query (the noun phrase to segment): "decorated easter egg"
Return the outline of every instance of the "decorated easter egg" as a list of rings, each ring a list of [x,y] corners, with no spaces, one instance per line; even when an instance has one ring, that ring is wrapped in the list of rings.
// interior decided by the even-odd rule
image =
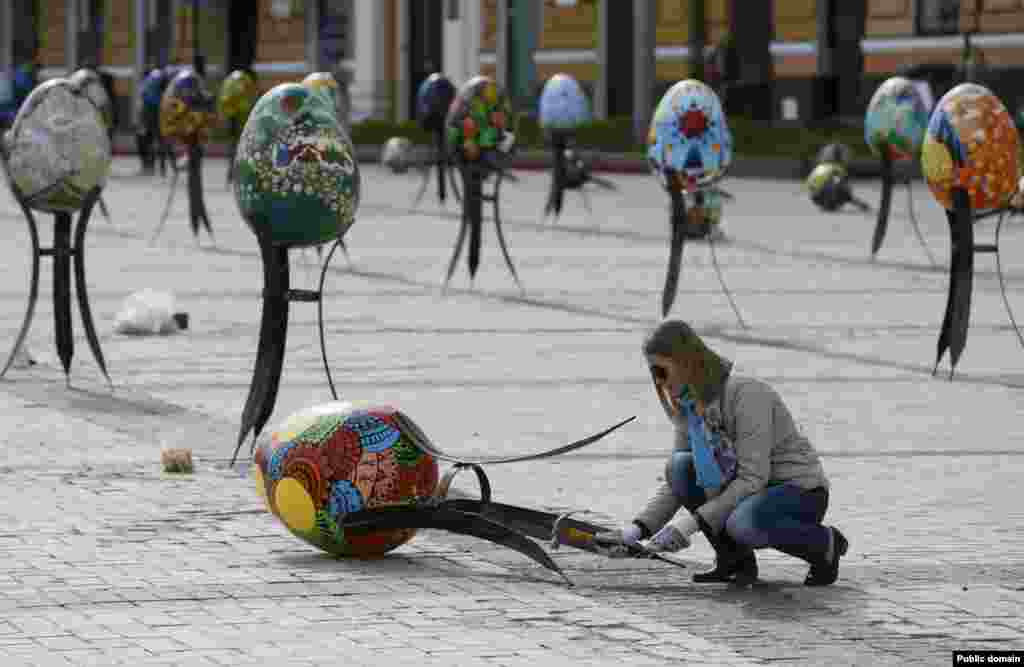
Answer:
[[[570,75],[559,73],[548,79],[542,90],[539,101],[539,118],[541,127],[550,131],[570,131],[592,120],[589,102],[578,82]]]
[[[416,100],[416,116],[421,126],[428,131],[436,131],[444,128],[446,115],[456,94],[455,85],[441,73],[433,73],[422,82],[418,88]]]
[[[718,96],[710,87],[699,81],[690,79],[678,82],[665,93],[656,107],[648,133],[648,160],[653,170],[663,178],[667,187],[691,191],[709,186],[723,177],[733,159],[733,139]]]
[[[203,79],[191,68],[184,68],[168,84],[161,101],[160,118],[160,129],[163,136],[185,143],[201,143],[209,140],[209,133],[216,119],[214,105],[215,101],[206,88]]]
[[[391,137],[385,144],[382,150],[381,163],[396,173],[404,173],[410,165],[411,161],[413,146],[411,141],[405,137]]]
[[[507,139],[514,138],[508,125],[511,109],[506,96],[492,79],[479,74],[464,84],[450,106],[446,120],[449,146],[458,158],[468,161],[476,161],[486,154],[499,150],[508,152],[511,148]]]
[[[813,202],[826,211],[834,211],[841,207],[850,198],[845,191],[848,175],[846,168],[838,162],[822,162],[813,169],[805,181],[805,186]]]
[[[303,79],[302,84],[311,90],[329,100],[335,111],[343,128],[347,128],[348,121],[341,89],[335,77],[330,72],[314,72]]]
[[[838,142],[834,142],[825,145],[819,151],[816,157],[816,163],[834,162],[845,167],[850,165],[852,157],[852,151],[846,144]]]
[[[221,85],[218,96],[218,107],[222,116],[231,121],[242,124],[243,125],[260,95],[255,75],[245,70],[233,70],[224,80]]]
[[[929,119],[928,110],[924,100],[911,81],[902,77],[891,77],[881,84],[870,100],[865,119],[865,141],[876,156],[881,156],[884,150],[893,161],[911,160],[916,157],[923,141]]]
[[[949,210],[953,209],[953,192],[957,189],[966,190],[972,209],[1003,208],[1016,190],[1019,173],[1019,137],[1011,116],[1001,101],[985,87],[972,83],[963,83],[948,91],[937,104],[929,122],[922,149],[922,168],[931,191],[942,206]]]
[[[235,199],[243,216],[256,235],[274,244],[299,247],[317,245],[342,237],[352,224],[359,203],[360,175],[353,147],[339,120],[330,98],[302,84],[286,83],[274,87],[258,100],[247,121],[240,138],[236,158]]]
[[[334,402],[312,407],[289,416],[272,435],[269,443],[264,443],[255,452],[253,470],[257,491],[270,511],[297,537],[320,549],[337,556],[372,557],[381,555],[409,541],[416,533],[416,529],[390,529],[372,530],[341,527],[346,515],[360,510],[400,506],[432,497],[438,484],[438,465],[435,459],[417,446],[422,433],[408,417],[390,406],[359,406],[346,402]]]
[[[167,71],[163,68],[152,68],[145,76],[141,82],[139,88],[139,93],[143,109],[151,113],[158,113],[160,106],[163,94],[169,81],[169,77]]]
[[[93,104],[99,112],[107,128],[113,127],[113,102],[108,94],[98,73],[90,68],[83,68],[76,71],[69,79],[70,83],[80,89],[83,93]]]
[[[89,192],[95,188],[105,186],[111,166],[111,142],[99,112],[81,89],[66,79],[58,78],[41,83],[25,100],[4,140],[11,178],[32,208],[50,212],[71,212],[81,208]]]

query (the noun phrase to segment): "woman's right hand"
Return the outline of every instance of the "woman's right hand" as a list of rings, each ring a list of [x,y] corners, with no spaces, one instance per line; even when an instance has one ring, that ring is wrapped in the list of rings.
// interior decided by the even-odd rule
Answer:
[[[629,556],[631,550],[638,547],[643,534],[641,528],[634,522],[622,528],[595,534],[593,539],[597,552],[610,558],[623,558]]]

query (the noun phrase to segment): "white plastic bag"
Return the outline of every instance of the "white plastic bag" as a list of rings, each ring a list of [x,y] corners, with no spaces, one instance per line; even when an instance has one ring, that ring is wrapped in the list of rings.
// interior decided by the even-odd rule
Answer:
[[[175,307],[174,296],[170,293],[146,289],[134,293],[125,298],[121,311],[116,315],[114,328],[117,333],[132,335],[154,335],[176,333],[179,327],[174,317]]]

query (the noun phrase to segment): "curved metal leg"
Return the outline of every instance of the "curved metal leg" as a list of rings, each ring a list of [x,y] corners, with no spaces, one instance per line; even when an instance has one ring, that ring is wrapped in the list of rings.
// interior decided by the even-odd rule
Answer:
[[[505,174],[503,170],[499,170],[496,175],[496,179],[492,198],[492,202],[496,232],[499,246],[507,266],[517,286],[522,292],[523,288],[520,282],[506,243],[501,223],[499,203],[500,201],[500,188],[502,180]]]
[[[713,265],[721,287],[723,292],[726,296],[735,315],[741,327],[745,330],[749,328],[742,316],[731,292],[725,282],[724,277],[718,262],[714,237],[714,233],[709,233],[707,237]]]
[[[1008,217],[1005,214],[1000,216],[996,226],[994,243],[996,260],[997,273],[1003,302],[1012,327],[1022,347],[1024,347],[1024,337],[1015,319],[1013,310],[1009,301],[1006,290],[1004,277],[1001,263],[999,247],[1000,235],[1003,222]]]
[[[460,256],[467,235],[468,224],[465,211],[463,211],[462,217],[460,222],[460,226],[453,253],[448,266],[446,276],[444,283],[445,287],[447,286],[453,276],[454,270]]]
[[[214,243],[215,240],[205,204],[203,193],[202,176],[202,167],[203,151],[201,146],[193,143],[189,148],[189,160],[188,183],[190,218],[193,234],[198,241],[199,227],[201,223]]]
[[[319,335],[322,359],[330,390],[333,400],[338,400],[338,396],[336,390],[333,380],[327,355],[326,348],[323,312],[323,292],[326,274],[335,251],[340,247],[344,247],[340,238],[335,241],[327,255],[322,265],[318,291],[320,295],[318,302],[318,323]]]
[[[85,257],[84,252],[86,231],[93,207],[100,198],[100,192],[98,188],[93,195],[86,201],[79,218],[74,236],[74,268],[77,297],[81,319],[88,343],[95,359],[108,383],[112,387],[112,382],[107,370],[104,357],[99,343],[90,308],[85,273]]]
[[[52,250],[52,284],[55,340],[57,351],[66,379],[66,384],[70,387],[70,369],[74,352],[70,301],[71,279],[71,232],[72,220],[70,212],[55,213],[54,238]]]
[[[443,129],[438,129],[435,133],[435,149],[436,153],[434,166],[437,172],[438,198],[443,205],[446,201],[447,191],[445,173],[447,166],[447,159],[445,134]]]
[[[107,206],[101,195],[98,201],[101,212],[108,223],[112,222],[112,220]]]
[[[670,212],[670,223],[671,233],[669,262],[662,297],[662,317],[666,317],[671,310],[676,295],[681,268],[685,239],[686,217],[686,204],[682,193],[675,189],[669,189],[671,201]]]
[[[427,167],[422,170],[422,179],[418,190],[412,203],[412,208],[417,208],[423,197],[429,184],[431,169],[428,164]]]
[[[932,267],[937,266],[937,262],[930,249],[922,233],[915,213],[912,186],[912,179],[908,177],[906,184],[908,196],[908,213],[913,230],[920,245],[924,251]]]
[[[463,198],[459,188],[458,181],[456,174],[456,169],[452,165],[450,161],[447,161],[445,169],[447,172],[450,179],[450,183],[453,194],[457,202],[461,204],[463,202]]]
[[[953,192],[954,210],[947,213],[951,237],[951,254],[948,298],[937,347],[937,355],[933,375],[937,372],[938,365],[945,351],[949,349],[951,364],[949,379],[952,379],[956,365],[965,347],[968,332],[973,282],[973,268],[974,250],[973,227],[974,222],[969,200],[966,191],[958,189]]]
[[[882,189],[875,230],[873,234],[871,250],[872,258],[876,256],[885,238],[890,212],[894,176],[891,159],[884,150],[882,156]]]
[[[170,213],[175,193],[177,188],[179,176],[178,170],[175,167],[172,171],[171,180],[168,195],[163,213],[157,227],[151,236],[149,243],[154,243],[162,231]]]
[[[289,309],[288,291],[289,281],[288,249],[260,239],[260,244],[264,273],[263,305],[257,357],[249,392],[243,411],[237,445],[231,460],[233,466],[242,444],[251,431],[253,436],[252,447],[273,410],[279,386],[285,351]]]
[[[471,285],[475,277],[479,265],[481,253],[482,236],[483,181],[484,177],[476,166],[466,169],[465,195],[464,206],[469,227],[468,252],[467,258]]]
[[[11,366],[30,329],[38,296],[41,251],[40,247],[38,229],[33,215],[19,193],[15,192],[15,197],[20,205],[28,223],[32,249],[32,258],[31,281],[28,302],[22,324],[9,357],[0,373],[0,379],[4,376]]]

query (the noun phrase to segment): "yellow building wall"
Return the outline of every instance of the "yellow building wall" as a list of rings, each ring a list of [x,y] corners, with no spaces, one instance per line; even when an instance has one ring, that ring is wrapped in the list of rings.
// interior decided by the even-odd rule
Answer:
[[[42,67],[67,67],[66,40],[66,5],[62,2],[39,2],[40,15],[38,24],[40,32],[40,47],[38,55],[38,64]]]
[[[294,11],[289,18],[275,18],[271,13],[271,0],[257,0],[259,12],[258,25],[258,40],[255,59],[257,63],[264,62],[302,62],[306,60],[305,36],[306,36],[304,11]],[[288,80],[294,80],[296,75],[292,75]]]
[[[135,33],[134,29],[135,11],[135,0],[106,0],[104,4],[105,18],[105,31],[103,45],[100,59],[103,64],[117,66],[133,66],[135,59]]]

